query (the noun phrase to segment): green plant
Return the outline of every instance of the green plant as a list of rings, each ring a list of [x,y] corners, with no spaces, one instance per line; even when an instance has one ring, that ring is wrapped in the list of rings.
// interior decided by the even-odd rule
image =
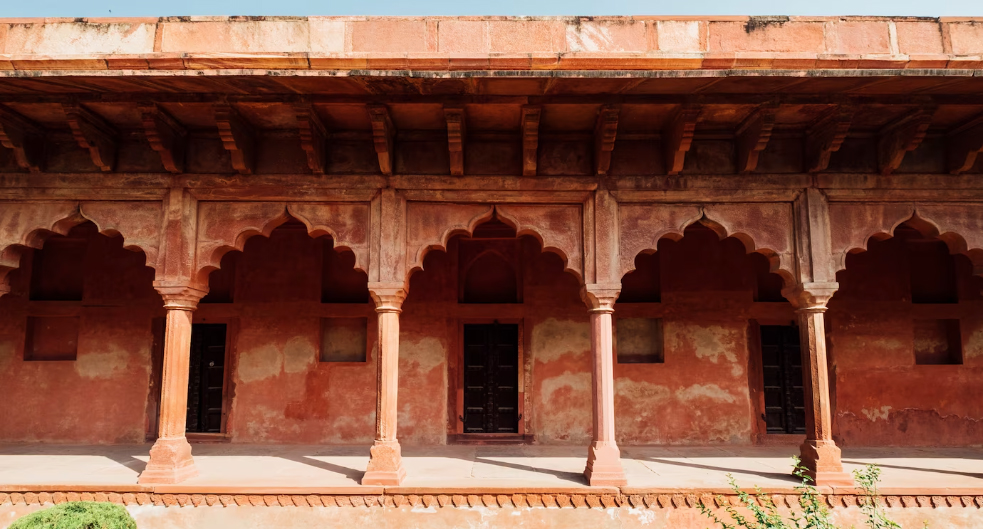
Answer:
[[[759,487],[755,487],[756,492],[753,496],[741,489],[732,475],[728,474],[728,481],[732,489],[739,497],[742,505],[751,515],[746,516],[729,504],[723,507],[731,521],[724,520],[707,505],[700,504],[700,511],[723,529],[837,529],[821,496],[797,458],[794,458],[795,467],[794,474],[803,481],[795,489],[799,496],[799,510],[791,513],[787,518],[782,516],[777,507],[769,496],[764,494]],[[888,519],[881,507],[877,487],[880,477],[880,469],[874,465],[867,465],[864,469],[854,471],[854,477],[863,494],[861,508],[867,526],[871,529],[901,529],[900,525]]]
[[[121,506],[111,503],[89,502],[69,502],[36,512],[21,518],[10,525],[8,529],[137,529],[136,523],[126,510]]]

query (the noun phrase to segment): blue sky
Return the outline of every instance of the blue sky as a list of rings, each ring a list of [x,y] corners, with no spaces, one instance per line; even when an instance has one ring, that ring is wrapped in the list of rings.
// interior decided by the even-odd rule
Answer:
[[[478,2],[471,0],[167,0],[0,0],[0,17],[44,16],[49,17],[213,15],[544,15],[706,15],[711,14],[790,15],[983,16],[983,0],[701,0],[500,0]]]

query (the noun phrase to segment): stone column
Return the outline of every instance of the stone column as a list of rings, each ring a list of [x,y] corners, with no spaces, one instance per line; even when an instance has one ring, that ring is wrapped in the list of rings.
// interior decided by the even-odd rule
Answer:
[[[366,472],[360,482],[364,485],[399,485],[405,477],[405,470],[402,464],[400,446],[396,437],[399,346],[399,316],[406,293],[402,284],[392,285],[370,284],[369,291],[375,303],[378,317],[378,358],[376,426],[376,439],[370,451],[370,458]]]
[[[806,440],[801,446],[801,462],[816,486],[839,485],[853,486],[853,481],[843,469],[840,450],[832,439],[832,416],[826,348],[824,316],[827,302],[838,288],[838,283],[824,282],[820,283],[802,283],[795,287],[786,295],[796,309],[799,327],[803,372],[803,380],[806,414]]]
[[[191,447],[186,438],[186,425],[192,321],[193,312],[206,291],[186,286],[172,287],[157,287],[162,296],[166,313],[166,322],[159,420],[159,436],[150,451],[150,459],[146,468],[139,478],[139,484],[171,484],[181,482],[198,474],[191,453]]]
[[[593,438],[588,451],[588,459],[584,474],[591,486],[625,486],[627,482],[620,460],[620,451],[616,444],[614,418],[613,329],[613,307],[620,291],[620,285],[586,285],[583,290],[583,297],[590,310],[591,326],[592,390]]]

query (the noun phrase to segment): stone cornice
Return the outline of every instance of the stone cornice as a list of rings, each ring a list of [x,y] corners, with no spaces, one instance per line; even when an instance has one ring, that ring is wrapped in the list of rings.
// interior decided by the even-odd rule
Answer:
[[[0,70],[159,70],[216,70],[249,68],[335,70],[625,70],[766,69],[784,70],[837,69],[973,69],[983,66],[983,33],[979,18],[840,17],[311,17],[217,17],[0,19]],[[476,39],[460,39],[461,32],[481,36]]]

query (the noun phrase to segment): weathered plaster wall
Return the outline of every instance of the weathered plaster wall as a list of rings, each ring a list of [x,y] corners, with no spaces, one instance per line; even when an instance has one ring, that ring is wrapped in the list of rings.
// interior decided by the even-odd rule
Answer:
[[[27,251],[11,281],[12,293],[0,299],[0,386],[6,406],[0,407],[0,441],[17,442],[127,443],[143,442],[147,426],[147,402],[153,341],[152,319],[163,315],[161,299],[152,288],[153,270],[143,266],[145,255],[122,249],[122,238],[111,238],[95,234],[90,225],[83,225],[70,234],[88,238],[89,246],[83,262],[57,262],[52,271],[57,274],[70,267],[82,267],[84,282],[82,301],[29,301],[33,251]],[[29,315],[77,315],[79,319],[77,360],[72,361],[24,361],[24,353],[27,319]]]
[[[929,270],[909,270],[903,251],[892,239],[884,242],[871,241],[868,251],[847,256],[847,269],[839,273],[840,290],[830,302],[828,328],[834,392],[835,435],[845,445],[979,445],[983,435],[983,387],[983,320],[980,316],[981,303],[979,280],[971,276],[971,263],[962,256],[955,257],[958,304],[911,304],[909,273],[935,273]],[[912,319],[959,319],[963,351],[963,365],[915,365]]]

